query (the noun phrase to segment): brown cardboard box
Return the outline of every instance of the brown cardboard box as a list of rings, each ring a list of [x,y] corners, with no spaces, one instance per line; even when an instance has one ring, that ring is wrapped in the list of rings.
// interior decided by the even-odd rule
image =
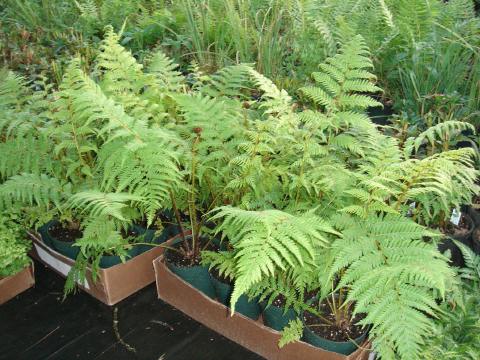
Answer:
[[[6,302],[22,292],[28,289],[33,286],[35,282],[34,275],[34,269],[33,264],[16,274],[5,278],[0,278],[0,305]]]
[[[315,347],[303,342],[297,342],[289,344],[280,349],[278,345],[280,333],[264,326],[261,320],[254,321],[236,312],[233,316],[229,316],[229,308],[218,302],[211,299],[171,272],[165,264],[162,256],[154,261],[157,290],[159,298],[177,308],[192,318],[237,343],[269,360],[367,360],[370,352],[366,349],[367,345],[348,356],[331,352]]]
[[[97,280],[93,282],[91,270],[87,268],[87,274],[84,282],[77,284],[80,288],[107,305],[114,305],[134,293],[155,281],[155,273],[152,265],[152,261],[163,253],[164,247],[153,247],[153,248],[125,262],[106,269],[99,269]],[[67,276],[75,261],[62,255],[46,245],[36,236],[31,236],[33,243],[32,255],[37,259],[52,269],[63,277]]]

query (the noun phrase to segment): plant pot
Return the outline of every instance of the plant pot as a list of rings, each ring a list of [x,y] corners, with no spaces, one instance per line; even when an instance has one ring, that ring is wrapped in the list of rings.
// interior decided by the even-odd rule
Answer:
[[[358,346],[363,343],[366,337],[367,331],[365,331],[362,335],[351,341],[340,342],[329,340],[318,335],[311,330],[305,324],[304,329],[304,334],[303,339],[310,344],[328,351],[334,352],[345,355],[349,355],[358,349]]]
[[[42,240],[45,244],[51,248],[53,248],[52,238],[49,233],[48,229],[57,222],[54,220],[52,220],[50,221],[38,228],[38,232],[41,236]]]
[[[163,256],[153,260],[155,271],[158,298],[173,306],[195,320],[207,327],[257,354],[262,358],[280,360],[291,360],[295,359],[308,360],[368,360],[370,351],[368,343],[364,343],[358,351],[349,356],[332,353],[310,345],[302,341],[293,342],[281,348],[278,346],[281,334],[263,325],[260,321],[256,321],[236,313],[231,316],[226,316],[226,307],[219,302],[208,297],[174,274],[168,267]]]
[[[206,295],[213,299],[216,296],[215,291],[210,274],[207,266],[200,265],[186,266],[179,266],[168,261],[168,255],[171,250],[167,249],[165,252],[166,263],[169,269],[178,276]],[[172,246],[177,246],[181,243],[182,239],[178,239]]]
[[[80,251],[80,247],[74,246],[75,242],[71,242],[63,241],[59,240],[54,237],[51,237],[52,244],[54,249],[63,255],[64,255],[72,259],[76,259]]]
[[[455,244],[452,240],[456,240],[472,249],[472,234],[475,227],[474,222],[471,216],[463,212],[464,219],[469,225],[469,229],[467,233],[460,235],[448,235],[442,240],[440,242],[438,246],[439,251],[443,253],[448,250],[450,251],[451,255],[450,263],[454,266],[459,267],[464,267],[465,263],[461,251]]]
[[[269,327],[277,331],[282,331],[288,324],[291,320],[295,320],[298,316],[296,312],[290,307],[285,313],[285,309],[283,307],[279,307],[274,305],[264,306],[263,316],[264,324]]]
[[[480,226],[477,226],[473,233],[472,234],[472,243],[473,249],[476,254],[480,255]]]
[[[155,230],[151,229],[148,229],[138,225],[134,224],[131,226],[131,230],[134,231],[139,238],[139,242],[150,244],[149,243],[155,244],[154,243]],[[142,254],[144,252],[150,250],[153,246],[142,244],[140,245],[134,245],[134,248],[136,248],[136,255]]]
[[[207,267],[199,265],[188,267],[177,266],[168,262],[167,261],[167,265],[171,271],[203,293],[211,298],[215,298],[215,290],[212,283],[209,272]]]
[[[165,227],[160,234],[156,236],[156,231],[152,229],[148,229],[138,225],[133,224],[132,229],[140,236],[144,235],[140,242],[146,243],[150,243],[153,245],[147,245],[143,244],[141,245],[137,245],[138,249],[138,254],[140,254],[151,249],[155,245],[161,244],[180,233],[178,225],[169,225]]]
[[[100,267],[106,269],[122,263],[122,258],[121,260],[120,256],[114,255],[106,255],[102,256],[99,263]],[[127,251],[127,255],[125,260],[127,261],[136,256],[140,254],[139,251],[140,247],[138,246],[133,246]]]
[[[248,296],[245,295],[241,295],[238,300],[235,306],[235,311],[251,319],[256,320],[258,319],[261,313],[261,309],[259,303],[255,300],[249,301]],[[229,284],[223,282],[217,279],[213,276],[211,276],[212,281],[215,291],[217,298],[221,303],[228,307],[230,306],[230,301],[231,295],[233,291],[233,286]]]
[[[60,240],[50,234],[50,228],[55,225],[58,224],[58,220],[52,220],[38,229],[39,234],[40,233],[45,244],[52,248],[63,255],[71,259],[75,260],[80,252],[80,247],[74,246],[75,242],[73,241],[66,241]]]
[[[468,208],[468,214],[473,220],[476,227],[480,227],[480,209],[471,206],[469,207]]]

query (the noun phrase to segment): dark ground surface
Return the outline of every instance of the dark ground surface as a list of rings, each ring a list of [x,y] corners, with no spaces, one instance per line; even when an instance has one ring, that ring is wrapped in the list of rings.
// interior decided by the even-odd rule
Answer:
[[[70,296],[62,303],[62,292],[64,279],[41,264],[36,262],[36,285],[0,307],[0,360],[8,360],[66,360],[75,359],[122,360],[126,359],[165,360],[260,360],[264,358],[256,355],[187,317],[183,313],[158,299],[154,284],[131,296],[113,307],[106,306],[86,293],[81,292]],[[117,314],[119,333],[124,342],[134,348],[136,352],[130,351],[116,339],[113,323],[115,311]]]

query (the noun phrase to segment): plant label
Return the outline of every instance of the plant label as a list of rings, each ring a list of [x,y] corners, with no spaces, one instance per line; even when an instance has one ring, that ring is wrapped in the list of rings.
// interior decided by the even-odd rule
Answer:
[[[413,211],[414,211],[416,206],[416,202],[411,202],[413,203],[409,204],[409,208],[407,212],[407,216],[410,217],[413,215]]]
[[[453,209],[450,220],[451,224],[452,223],[456,226],[458,226],[461,218],[462,213],[456,209]]]

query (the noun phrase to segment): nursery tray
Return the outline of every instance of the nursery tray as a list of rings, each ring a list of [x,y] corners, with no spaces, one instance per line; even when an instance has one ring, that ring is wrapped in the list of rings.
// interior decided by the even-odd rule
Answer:
[[[35,282],[34,275],[34,269],[33,264],[14,275],[0,279],[0,305],[15,297],[17,295],[28,289],[33,286]]]
[[[289,344],[280,349],[277,345],[282,334],[263,325],[261,320],[255,321],[236,313],[231,317],[229,308],[205,295],[184,281],[169,270],[162,257],[155,259],[154,264],[158,297],[199,322],[235,342],[269,360],[367,360],[369,355],[366,344],[349,356],[331,352],[318,348],[301,341]]]
[[[93,281],[91,268],[87,268],[86,279],[82,282],[78,282],[78,287],[107,305],[112,306],[155,281],[155,273],[152,265],[152,261],[163,253],[164,247],[153,247],[153,248],[123,263],[104,269],[99,269],[96,281]],[[32,238],[33,243],[32,256],[40,261],[62,276],[66,278],[75,261],[59,253],[48,246],[36,236]],[[175,237],[166,242],[174,241]]]

